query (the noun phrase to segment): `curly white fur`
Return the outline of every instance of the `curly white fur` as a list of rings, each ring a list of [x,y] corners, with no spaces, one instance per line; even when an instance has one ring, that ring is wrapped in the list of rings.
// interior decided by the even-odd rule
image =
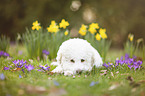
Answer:
[[[95,49],[85,40],[77,38],[73,39],[70,39],[64,42],[63,42],[58,51],[57,56],[56,58],[57,62],[52,62],[51,65],[57,65],[57,67],[53,70],[51,71],[54,73],[64,73],[64,75],[72,75],[76,74],[76,71],[91,71],[93,66],[99,67],[103,65],[102,59],[96,49]]]

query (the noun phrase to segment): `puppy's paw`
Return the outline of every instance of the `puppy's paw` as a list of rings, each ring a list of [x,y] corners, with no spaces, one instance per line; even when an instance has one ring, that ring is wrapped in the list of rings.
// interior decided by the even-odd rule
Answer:
[[[70,76],[73,75],[73,71],[64,71],[64,75],[66,76]]]
[[[63,73],[63,71],[61,67],[59,66],[57,67],[53,70],[50,72],[57,73]]]

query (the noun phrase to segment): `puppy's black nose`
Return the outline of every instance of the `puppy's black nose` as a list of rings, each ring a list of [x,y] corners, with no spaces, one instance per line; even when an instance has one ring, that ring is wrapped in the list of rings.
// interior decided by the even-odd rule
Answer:
[[[76,73],[81,74],[82,72],[82,70],[77,70]]]

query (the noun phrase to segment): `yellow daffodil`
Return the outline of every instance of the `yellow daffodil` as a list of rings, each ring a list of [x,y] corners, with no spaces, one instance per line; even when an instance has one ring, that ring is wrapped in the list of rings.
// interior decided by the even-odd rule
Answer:
[[[53,26],[57,25],[56,24],[56,23],[53,19],[51,22],[52,27]]]
[[[102,38],[105,39],[107,38],[106,29],[104,29],[100,28],[99,32]]]
[[[93,23],[89,25],[89,27],[88,31],[92,34],[96,33],[97,31],[95,30],[100,28],[99,27],[98,23]]]
[[[40,22],[39,24],[37,20],[34,22],[33,22],[32,26],[33,24],[32,29],[32,30],[36,30],[34,29],[38,30],[41,29]]]
[[[68,35],[68,31],[67,29],[64,33],[65,37],[66,36]]]
[[[95,28],[91,27],[89,27],[88,31],[92,34],[96,33],[97,32]]]
[[[101,39],[101,37],[99,33],[97,33],[95,37],[96,39],[96,40],[100,41]]]
[[[51,21],[51,25],[48,27],[47,28],[48,32],[55,33],[59,31],[59,26],[54,22],[56,21]]]
[[[100,28],[99,31],[100,35],[103,31],[104,34],[106,31],[106,29],[104,29]]]
[[[133,41],[134,35],[133,34],[129,34],[128,37],[131,42]]]
[[[60,28],[61,28],[65,29],[68,25],[69,27],[69,23],[66,21],[64,20],[66,19],[62,19],[61,23],[59,23]]]
[[[87,26],[83,24],[82,25],[79,31],[79,33],[80,35],[85,36],[87,31]]]
[[[93,27],[94,28],[99,29],[99,27],[98,23],[93,23],[89,25],[89,27]]]

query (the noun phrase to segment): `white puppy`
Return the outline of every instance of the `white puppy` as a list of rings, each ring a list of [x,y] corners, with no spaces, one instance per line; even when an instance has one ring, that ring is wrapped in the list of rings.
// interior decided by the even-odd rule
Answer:
[[[54,73],[64,73],[64,75],[71,75],[76,74],[77,71],[91,71],[93,66],[99,67],[103,65],[102,59],[96,49],[95,49],[85,40],[77,38],[73,39],[70,39],[64,42],[63,42],[58,51],[57,56],[56,58],[57,62],[52,62],[51,65],[57,65],[57,67],[53,70],[51,71]]]

